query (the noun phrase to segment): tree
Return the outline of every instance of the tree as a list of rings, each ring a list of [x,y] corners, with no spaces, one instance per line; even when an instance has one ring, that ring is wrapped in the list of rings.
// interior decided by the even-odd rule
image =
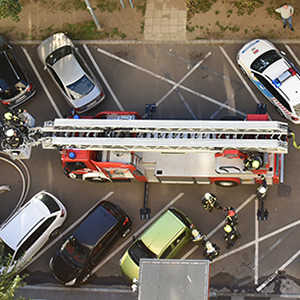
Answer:
[[[10,272],[8,272],[8,268],[10,265],[12,260],[12,256],[10,254],[7,258],[4,254],[4,249],[3,245],[1,246],[0,247],[0,300],[16,300],[15,295],[16,290],[21,286],[24,285],[23,280],[27,275],[20,276],[18,273],[24,265],[19,266],[15,266]],[[24,299],[21,295],[17,300],[21,300]]]
[[[5,18],[10,17],[12,21],[17,22],[21,19],[19,17],[18,15],[21,11],[22,10],[22,6],[18,0],[0,0],[0,19],[4,19]]]

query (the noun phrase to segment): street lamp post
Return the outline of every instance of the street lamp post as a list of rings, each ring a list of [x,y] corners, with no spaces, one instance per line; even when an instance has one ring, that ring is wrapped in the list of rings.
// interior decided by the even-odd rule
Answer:
[[[89,0],[85,0],[86,6],[87,4],[87,9],[88,9],[94,21],[94,22],[96,25],[98,31],[102,31],[102,28],[98,21],[96,16],[95,15],[93,10],[89,2]]]

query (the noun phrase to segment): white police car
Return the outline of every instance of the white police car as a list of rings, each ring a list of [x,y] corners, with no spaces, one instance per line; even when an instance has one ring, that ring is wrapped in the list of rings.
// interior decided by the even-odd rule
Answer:
[[[266,40],[258,39],[249,42],[241,48],[237,55],[237,62],[243,73],[246,74],[259,89],[269,100],[276,108],[279,114],[289,120],[296,124],[300,124],[300,76],[298,71],[291,62],[286,59],[277,49],[273,44]]]

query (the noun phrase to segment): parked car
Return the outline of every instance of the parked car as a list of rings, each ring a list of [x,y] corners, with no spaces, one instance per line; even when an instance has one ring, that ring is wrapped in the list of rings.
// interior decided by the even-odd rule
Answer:
[[[63,204],[53,195],[45,191],[41,191],[34,196],[11,216],[0,228],[0,243],[3,248],[2,258],[7,260],[10,254],[12,258],[8,271],[9,272],[12,270],[14,266],[19,266],[28,262],[43,246],[47,242],[49,238],[58,235],[60,229],[67,217],[67,211]]]
[[[131,282],[134,278],[138,279],[139,275],[139,262],[141,258],[166,259],[172,259],[191,239],[191,231],[194,226],[191,220],[182,212],[176,208],[170,208],[162,214],[145,232],[132,243],[120,260],[120,266],[122,273],[125,277],[125,278]]]
[[[280,53],[273,44],[266,40],[258,39],[249,42],[243,46],[237,55],[237,62],[243,73],[247,75],[258,88],[276,108],[279,114],[289,120],[296,124],[300,124],[300,76],[298,71],[292,63],[285,57],[283,52]]]
[[[117,241],[119,237],[124,237],[129,233],[131,225],[131,220],[120,207],[113,203],[108,201],[101,201],[84,219],[76,228],[74,232],[67,238],[60,248],[50,260],[50,268],[53,275],[60,283],[69,286],[76,286],[87,281],[96,265],[101,261],[110,247]]]
[[[97,81],[89,68],[70,38],[69,38],[63,33],[56,33],[41,43],[37,50],[39,58],[44,66],[44,70],[48,70],[50,74],[68,103],[78,114],[85,112],[92,108],[101,102],[105,97],[103,89],[99,82]]]
[[[0,100],[3,105],[7,108],[11,108],[12,109],[22,104],[28,100],[35,95],[36,91],[35,85],[29,79],[25,70],[23,66],[16,57],[12,47],[4,37],[0,35]]]

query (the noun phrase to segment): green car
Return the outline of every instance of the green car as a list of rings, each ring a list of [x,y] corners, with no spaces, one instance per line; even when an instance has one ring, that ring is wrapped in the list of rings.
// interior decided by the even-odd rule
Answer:
[[[142,258],[165,259],[172,259],[191,239],[191,232],[194,227],[191,220],[182,212],[175,208],[170,208],[162,214],[143,234],[132,243],[123,256],[120,261],[120,265],[122,273],[130,282],[135,278],[138,279],[139,275],[139,260]]]

